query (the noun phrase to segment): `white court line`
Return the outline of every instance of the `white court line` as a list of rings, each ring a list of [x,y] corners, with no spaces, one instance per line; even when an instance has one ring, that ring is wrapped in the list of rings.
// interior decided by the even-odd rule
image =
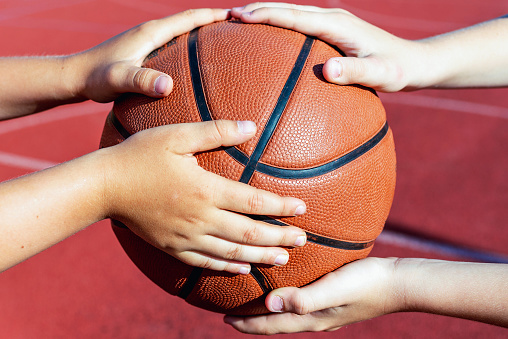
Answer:
[[[388,230],[385,229],[375,241],[386,245],[390,245],[428,253],[454,257],[481,262],[498,263],[508,263],[508,256],[501,254],[488,252],[449,244],[442,242],[425,239],[422,238]]]
[[[420,107],[434,109],[439,109],[451,111],[499,118],[508,120],[508,108],[505,107],[471,102],[455,99],[442,98],[416,94],[402,93],[397,94],[379,94],[382,102],[386,103]]]
[[[71,119],[77,117],[95,114],[104,114],[105,117],[108,111],[109,112],[112,104],[100,104],[90,101],[88,101],[83,103],[71,105],[60,106],[51,110],[16,119],[4,121],[0,121],[0,135],[31,127],[62,120]]]
[[[110,108],[108,105],[93,103],[95,102],[87,102],[79,104],[73,105],[68,105],[53,109],[49,111],[21,118],[0,122],[0,135],[43,124],[94,114],[102,114],[106,115]],[[41,159],[13,154],[8,152],[0,151],[0,163],[8,166],[25,169],[33,171],[37,171],[57,165],[57,163]]]
[[[42,170],[57,165],[57,163],[52,162],[35,158],[24,156],[19,155],[0,151],[0,164],[3,164],[12,167],[20,168],[29,170],[36,171]]]

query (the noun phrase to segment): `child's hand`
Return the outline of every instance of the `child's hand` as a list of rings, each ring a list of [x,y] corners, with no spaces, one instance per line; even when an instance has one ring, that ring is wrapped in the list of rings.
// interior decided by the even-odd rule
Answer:
[[[281,246],[302,246],[305,242],[305,232],[295,227],[280,227],[253,220],[241,214],[254,214],[278,216],[292,216],[305,213],[305,204],[299,199],[282,197],[220,176],[204,170],[197,163],[194,153],[245,142],[254,135],[256,128],[253,122],[214,121],[208,122],[162,126],[136,133],[120,144],[101,150],[109,159],[105,168],[106,188],[104,197],[107,205],[107,215],[124,223],[135,233],[153,245],[190,265],[235,273],[247,274],[250,270],[249,262],[282,265],[288,261],[288,253]]]
[[[279,3],[256,3],[241,7],[232,9],[231,15],[247,23],[263,23],[294,30],[320,39],[338,47],[346,54],[347,58],[334,58],[327,61],[323,68],[323,75],[330,82],[343,85],[356,83],[370,87],[380,91],[391,92],[403,89],[411,89],[421,84],[411,83],[412,79],[419,78],[411,73],[419,71],[426,72],[420,65],[413,67],[421,58],[415,53],[418,45],[414,42],[402,39],[395,36],[360,19],[347,11],[340,9],[327,9],[311,6],[302,6]]]
[[[186,33],[199,26],[226,19],[229,11],[220,9],[198,9],[190,10],[168,17],[147,22],[133,28],[85,52],[71,56],[68,61],[74,71],[76,86],[75,90],[76,96],[100,102],[106,102],[114,100],[120,94],[126,92],[134,92],[144,94],[153,97],[162,97],[168,95],[172,89],[172,79],[166,74],[153,70],[140,67],[147,55],[175,37]]]
[[[507,290],[508,268],[506,264],[474,263],[425,259],[401,258],[366,258],[348,264],[328,274],[311,284],[301,288],[289,287],[275,290],[268,294],[265,301],[267,308],[273,312],[286,312],[242,318],[226,316],[224,321],[240,331],[255,334],[268,334],[310,331],[332,331],[349,324],[396,312],[423,312],[479,321],[508,328],[508,305]]]
[[[289,333],[311,331],[332,331],[349,324],[372,318],[399,310],[401,296],[397,296],[393,276],[395,259],[368,258],[348,264],[341,268],[326,275],[317,281],[302,288],[290,287],[274,290],[267,297],[265,303],[268,309],[273,312],[286,312],[266,315],[247,317],[236,317],[226,316],[224,321],[243,333],[264,334]]]

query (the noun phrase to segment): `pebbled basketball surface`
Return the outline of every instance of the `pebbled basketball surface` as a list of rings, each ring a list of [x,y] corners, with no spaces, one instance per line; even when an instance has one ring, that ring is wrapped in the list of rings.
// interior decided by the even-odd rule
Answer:
[[[261,217],[263,221],[280,226],[295,225],[307,231],[309,243],[303,248],[289,249],[290,261],[282,267],[265,267],[253,265],[250,276],[234,275],[188,267],[144,243],[119,222],[113,222],[115,233],[129,256],[147,276],[169,293],[180,296],[190,303],[209,310],[232,314],[254,314],[266,312],[262,297],[273,289],[286,286],[303,286],[349,262],[365,257],[370,251],[388,216],[395,186],[395,154],[392,134],[387,122],[384,109],[378,97],[372,90],[358,86],[337,86],[326,82],[321,75],[322,64],[331,57],[341,57],[339,51],[323,42],[296,32],[265,25],[249,25],[236,21],[225,21],[199,28],[170,42],[150,55],[144,65],[171,75],[175,82],[173,91],[168,98],[157,100],[138,95],[126,95],[116,101],[104,129],[101,146],[109,146],[140,130],[165,124],[207,121],[215,119],[252,120],[258,124],[258,134],[243,145],[197,154],[198,163],[206,169],[226,177],[286,196],[295,196],[307,202],[307,213],[302,217],[276,219]]]

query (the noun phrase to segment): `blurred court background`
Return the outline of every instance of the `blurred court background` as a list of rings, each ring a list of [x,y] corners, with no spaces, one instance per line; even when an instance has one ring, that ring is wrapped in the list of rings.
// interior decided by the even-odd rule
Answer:
[[[508,222],[508,89],[427,91],[381,95],[396,141],[398,160],[398,180],[395,199],[389,220],[372,253],[376,256],[426,257],[453,260],[508,262]],[[197,309],[164,292],[142,275],[126,256],[114,237],[107,220],[94,225],[37,256],[5,272],[0,275],[0,338],[248,338],[222,323],[222,316]],[[197,0],[177,1],[149,0],[0,0],[0,56],[68,54],[89,48],[139,23],[187,9],[210,6],[210,1]],[[5,180],[83,155],[97,148],[104,120],[112,105],[87,102],[12,121],[0,122],[0,180]],[[297,1],[324,7],[342,7],[372,23],[405,38],[418,39],[464,27],[508,13],[508,2],[496,0],[436,0],[418,1],[396,0],[332,0],[328,1]],[[345,327],[337,332],[291,335],[290,338],[503,338],[508,334],[505,329],[464,320],[432,315],[410,313],[389,315]],[[228,8],[246,4],[240,1],[213,1],[213,6]]]

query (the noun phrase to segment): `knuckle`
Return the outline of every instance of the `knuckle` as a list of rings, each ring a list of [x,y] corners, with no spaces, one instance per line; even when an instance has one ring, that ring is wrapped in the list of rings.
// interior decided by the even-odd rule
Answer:
[[[160,28],[159,20],[149,20],[132,28],[129,32],[132,38],[137,37],[138,39],[142,37],[144,41],[152,44],[153,48],[155,48],[154,37],[156,33]]]
[[[188,17],[192,17],[196,15],[197,11],[196,9],[188,9],[182,12],[182,14],[183,16]]]
[[[203,208],[209,205],[209,203],[214,201],[215,200],[214,195],[210,189],[207,184],[201,184],[193,189],[191,196],[195,201],[201,204]],[[202,209],[201,212],[204,212],[204,209]]]
[[[290,204],[288,200],[283,198],[280,198],[280,202],[279,213],[281,216],[286,215],[291,215],[294,213],[291,213],[291,208]]]
[[[292,297],[294,312],[300,315],[304,315],[308,314],[313,311],[311,310],[313,309],[310,304],[311,304],[309,301],[300,294],[297,294]]]
[[[299,18],[303,16],[304,14],[304,12],[300,10],[294,5],[292,5],[289,10],[292,13],[290,14],[296,18]]]
[[[361,79],[363,79],[366,73],[366,71],[365,62],[352,62],[350,66],[351,67],[349,72],[350,76],[351,77],[358,80]]]
[[[240,258],[242,254],[242,247],[238,245],[233,245],[227,252],[225,258],[228,259],[236,260]]]
[[[142,35],[146,34],[153,31],[153,29],[157,27],[157,20],[149,20],[135,27],[136,32]]]
[[[261,192],[257,191],[250,195],[247,200],[247,204],[246,208],[249,214],[257,214],[263,210],[264,206],[264,198]]]
[[[262,335],[269,336],[281,333],[275,329],[274,329],[267,327],[262,327],[258,326],[256,332],[254,333],[258,333]],[[286,332],[281,332],[284,333]]]
[[[199,26],[200,18],[202,18],[208,14],[208,15],[212,13],[212,10],[208,8],[204,8],[200,9],[188,9],[181,13],[184,19],[185,20],[192,23],[192,25],[196,27]]]
[[[250,228],[245,231],[244,231],[242,239],[243,243],[247,244],[251,244],[254,243],[259,240],[260,236],[260,232],[257,226],[253,226],[255,227]]]
[[[118,82],[118,75],[120,72],[120,68],[121,68],[119,64],[111,64],[103,69],[102,71],[102,75],[104,78],[105,83],[110,85],[114,85],[116,86]]]
[[[232,265],[228,263],[227,263],[221,267],[222,272],[223,271],[230,272],[234,272],[236,271],[234,265]]]
[[[294,242],[293,240],[293,243],[288,243],[289,239],[288,234],[287,232],[284,232],[285,230],[283,229],[283,232],[281,234],[279,241],[279,245],[284,245],[288,244],[289,245],[293,245]]]
[[[346,11],[342,10],[338,11],[329,13],[327,13],[331,16],[337,21],[341,23],[342,23],[350,18],[350,17]]]
[[[214,261],[212,260],[213,259],[207,258],[201,263],[200,267],[206,269],[213,269],[214,265]]]
[[[227,133],[227,128],[225,122],[221,120],[213,120],[211,132],[210,135],[211,141],[215,144],[222,144],[224,137]]]
[[[150,70],[146,68],[141,68],[137,70],[136,70],[134,74],[132,79],[133,83],[134,86],[145,89],[149,89],[152,81],[151,76],[151,70]]]

